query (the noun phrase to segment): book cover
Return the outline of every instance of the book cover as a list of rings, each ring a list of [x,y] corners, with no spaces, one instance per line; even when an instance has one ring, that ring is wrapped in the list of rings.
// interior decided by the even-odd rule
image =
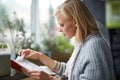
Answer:
[[[22,72],[22,68],[24,68],[24,67],[17,63],[15,60],[11,59],[10,60],[10,64],[11,68],[12,68],[20,72]]]

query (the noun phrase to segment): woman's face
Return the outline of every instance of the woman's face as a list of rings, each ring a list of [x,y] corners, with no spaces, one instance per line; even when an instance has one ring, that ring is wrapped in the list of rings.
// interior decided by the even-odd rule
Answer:
[[[64,36],[68,39],[73,38],[71,37],[75,36],[76,29],[75,25],[75,21],[73,19],[67,20],[65,20],[63,15],[60,13],[59,13],[56,15],[57,21],[58,22],[60,26],[60,30],[59,31],[63,33]]]

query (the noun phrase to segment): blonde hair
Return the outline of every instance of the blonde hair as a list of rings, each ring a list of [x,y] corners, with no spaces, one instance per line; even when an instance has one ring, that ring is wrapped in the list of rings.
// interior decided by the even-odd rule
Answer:
[[[62,16],[63,14],[65,18],[68,19],[73,19],[76,21],[77,31],[76,29],[75,39],[77,43],[84,40],[86,37],[92,34],[98,33],[99,31],[97,27],[97,25],[93,17],[90,12],[86,6],[82,1],[78,0],[67,0],[61,5],[60,5],[55,13],[55,15],[60,12],[61,12]]]

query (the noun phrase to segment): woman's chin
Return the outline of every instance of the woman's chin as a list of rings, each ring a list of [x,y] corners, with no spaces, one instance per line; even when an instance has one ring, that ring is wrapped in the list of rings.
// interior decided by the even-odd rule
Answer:
[[[71,37],[65,36],[66,39],[71,39]]]
[[[63,34],[66,39],[71,39],[73,37],[69,36],[66,36],[68,35]]]

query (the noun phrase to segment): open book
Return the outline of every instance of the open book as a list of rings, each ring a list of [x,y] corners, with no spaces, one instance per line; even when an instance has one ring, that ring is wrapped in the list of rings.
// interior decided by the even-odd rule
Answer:
[[[50,70],[47,66],[39,66],[25,59],[24,58],[23,60],[24,56],[19,56],[15,59],[10,59],[10,64],[11,68],[12,68],[20,72],[22,72],[22,68],[29,70],[32,70],[30,71],[35,70],[43,71],[51,75],[55,75],[55,73]]]

